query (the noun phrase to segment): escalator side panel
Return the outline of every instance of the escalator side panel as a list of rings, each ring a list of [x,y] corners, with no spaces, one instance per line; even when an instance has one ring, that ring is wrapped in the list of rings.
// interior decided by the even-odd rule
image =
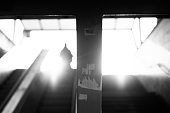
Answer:
[[[4,82],[2,82],[4,83],[0,85],[0,104],[4,103],[3,102],[9,94],[13,87],[14,85],[15,87],[15,85],[21,76],[22,74],[25,70],[26,69],[17,69],[15,70],[9,75],[8,76]]]
[[[34,113],[44,92],[46,85],[42,83],[41,78],[40,80],[40,75],[42,74],[38,73],[39,74],[34,76],[36,76],[34,80],[32,81],[31,85],[27,91],[26,92],[24,96],[18,105],[14,112],[15,113]]]
[[[23,99],[27,97],[28,96],[24,96],[29,92],[30,86],[32,86],[32,82],[35,81],[36,75],[38,74],[40,67],[41,64],[45,57],[48,52],[47,50],[42,50],[35,60],[32,64],[27,71],[24,72],[14,87],[10,93],[9,101],[8,99],[4,105],[6,105],[1,109],[3,109],[3,113],[13,113],[18,110],[20,110],[21,107],[22,109],[22,105],[23,103],[21,102],[26,101]]]

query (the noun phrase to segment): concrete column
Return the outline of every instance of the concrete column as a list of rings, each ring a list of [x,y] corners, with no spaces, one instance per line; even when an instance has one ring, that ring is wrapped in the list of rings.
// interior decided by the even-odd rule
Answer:
[[[102,30],[102,17],[99,13],[89,12],[85,14],[81,14],[77,15],[77,34],[78,60],[78,81],[77,106],[77,112],[80,113],[100,113],[101,111],[101,96],[102,92],[101,90],[102,86],[101,81],[101,50],[102,44],[101,46]]]

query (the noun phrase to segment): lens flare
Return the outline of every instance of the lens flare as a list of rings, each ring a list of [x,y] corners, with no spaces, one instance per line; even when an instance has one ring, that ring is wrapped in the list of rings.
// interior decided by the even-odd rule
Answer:
[[[63,63],[61,58],[53,52],[49,52],[42,64],[40,68],[40,70],[43,74],[43,76],[46,80],[50,80],[49,81],[53,86],[57,84],[57,82],[61,76],[63,69]]]
[[[117,81],[120,87],[124,86],[125,82],[125,75],[119,75],[121,76],[116,76]]]

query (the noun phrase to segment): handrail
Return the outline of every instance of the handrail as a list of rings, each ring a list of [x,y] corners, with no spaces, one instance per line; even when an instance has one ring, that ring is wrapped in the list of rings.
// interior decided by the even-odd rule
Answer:
[[[32,68],[33,66],[34,68],[34,65],[38,62],[39,58],[40,56],[41,58],[41,56],[44,51],[43,49],[38,56],[29,68],[28,70],[24,71],[19,79],[10,92],[7,97],[3,102],[0,107],[0,112],[2,112],[5,107],[10,100],[13,95],[16,91],[24,79],[29,73]]]

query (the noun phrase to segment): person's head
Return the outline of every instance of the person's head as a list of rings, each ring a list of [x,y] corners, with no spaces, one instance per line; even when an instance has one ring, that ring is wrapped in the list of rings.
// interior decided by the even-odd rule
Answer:
[[[60,57],[63,59],[64,63],[66,63],[68,66],[72,61],[72,59],[73,55],[72,55],[70,50],[67,48],[66,43],[65,46],[60,53]]]

